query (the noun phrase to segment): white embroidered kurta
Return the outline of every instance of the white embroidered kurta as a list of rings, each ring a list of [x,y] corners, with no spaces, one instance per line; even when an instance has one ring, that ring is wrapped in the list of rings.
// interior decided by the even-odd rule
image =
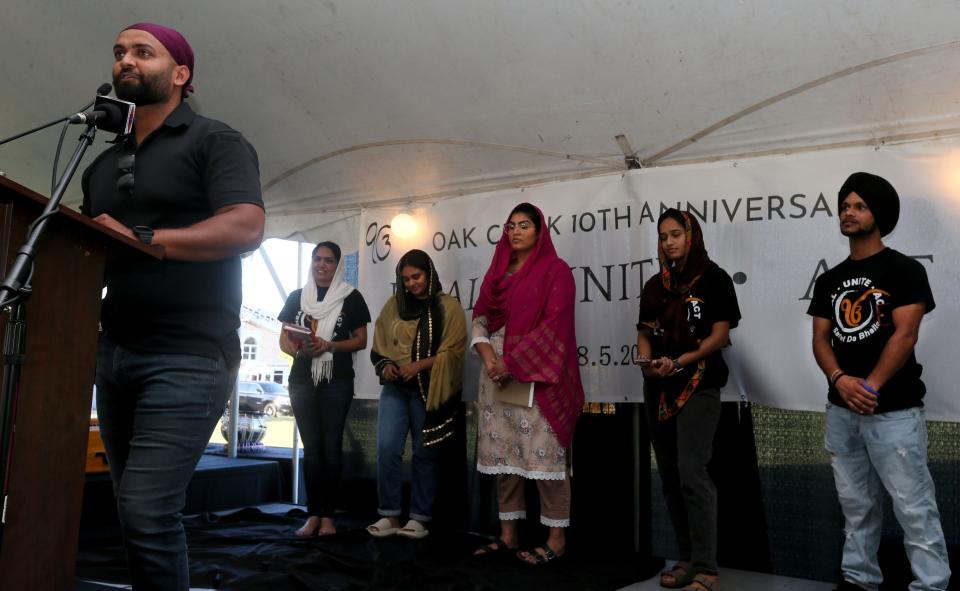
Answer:
[[[479,379],[478,406],[478,433],[477,468],[479,472],[487,474],[515,474],[529,479],[564,480],[566,472],[566,450],[560,444],[555,434],[541,414],[536,400],[531,408],[496,401],[494,394],[498,386],[481,370]],[[502,356],[505,330],[502,328],[490,336],[485,316],[473,320],[471,347],[477,342],[489,342],[498,357]]]

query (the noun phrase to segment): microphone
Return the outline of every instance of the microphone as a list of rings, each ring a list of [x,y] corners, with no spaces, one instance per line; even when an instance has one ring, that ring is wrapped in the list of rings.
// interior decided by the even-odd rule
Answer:
[[[67,118],[70,124],[95,124],[98,129],[105,131],[122,135],[130,133],[134,122],[135,104],[130,102],[103,95],[100,91],[109,92],[111,88],[110,84],[105,84],[100,87],[92,110],[75,114]]]
[[[61,121],[65,120],[72,124],[83,123],[88,116],[84,111],[94,105],[95,101],[92,101],[80,109],[81,111],[71,116],[67,117]],[[96,96],[101,96],[109,94],[112,89],[112,85],[109,83],[104,83],[99,86],[96,92]]]

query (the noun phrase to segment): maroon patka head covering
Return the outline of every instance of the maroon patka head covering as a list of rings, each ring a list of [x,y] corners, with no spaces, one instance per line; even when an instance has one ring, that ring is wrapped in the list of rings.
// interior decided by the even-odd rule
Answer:
[[[171,28],[158,24],[142,22],[131,25],[122,30],[124,31],[132,29],[140,30],[150,33],[164,46],[178,65],[188,66],[190,73],[187,82],[182,89],[182,97],[186,98],[194,89],[191,84],[194,76],[194,53],[190,45],[182,34]]]

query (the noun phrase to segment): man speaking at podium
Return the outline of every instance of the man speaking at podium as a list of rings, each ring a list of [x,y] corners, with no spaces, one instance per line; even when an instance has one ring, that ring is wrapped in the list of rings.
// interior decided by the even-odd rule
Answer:
[[[183,99],[193,90],[194,57],[192,49],[180,32],[157,24],[137,23],[120,32],[113,49],[113,79],[117,97],[136,104],[134,131],[101,153],[83,174],[83,213],[114,230],[163,250],[164,260],[130,257],[108,260],[106,272],[107,293],[103,302],[96,377],[98,417],[109,464],[134,589],[189,589],[189,577],[185,536],[181,521],[186,489],[236,379],[240,360],[238,330],[241,299],[241,253],[257,248],[262,238],[264,215],[256,152],[241,134],[220,122],[197,115]]]

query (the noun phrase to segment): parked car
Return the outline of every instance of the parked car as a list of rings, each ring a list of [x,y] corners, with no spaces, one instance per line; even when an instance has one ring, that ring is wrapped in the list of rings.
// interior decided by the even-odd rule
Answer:
[[[239,412],[260,412],[270,416],[287,416],[292,415],[292,407],[287,389],[277,383],[265,381],[240,381],[239,386]]]

